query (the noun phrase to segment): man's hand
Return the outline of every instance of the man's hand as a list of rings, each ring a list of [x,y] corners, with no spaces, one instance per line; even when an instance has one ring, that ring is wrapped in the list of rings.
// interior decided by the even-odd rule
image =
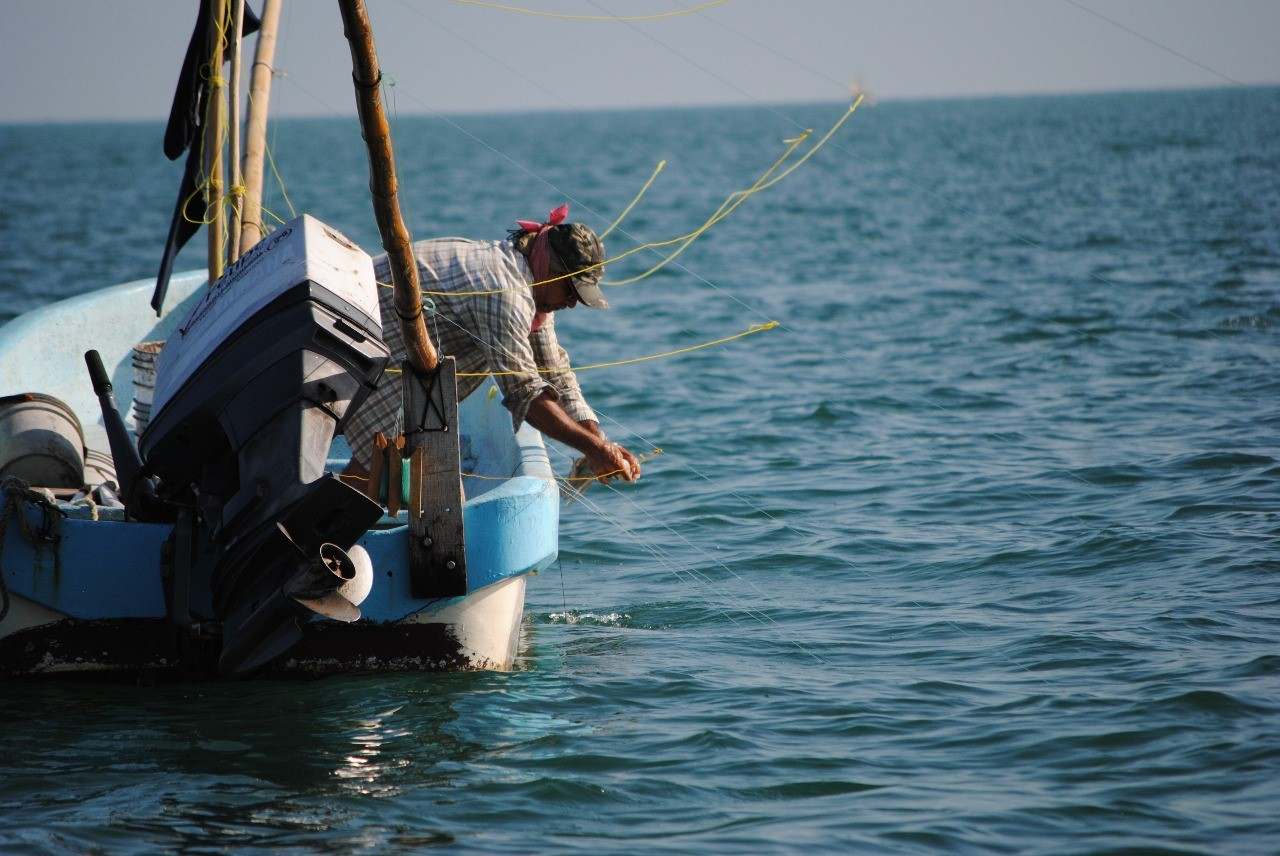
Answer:
[[[635,481],[640,477],[641,469],[639,460],[625,448],[610,441],[602,441],[598,446],[586,454],[587,459],[599,482],[606,484],[616,478],[629,482]]]

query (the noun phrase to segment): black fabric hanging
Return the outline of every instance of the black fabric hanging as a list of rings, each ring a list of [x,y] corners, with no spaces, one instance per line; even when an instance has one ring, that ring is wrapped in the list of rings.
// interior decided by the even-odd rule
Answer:
[[[203,131],[205,103],[208,95],[208,80],[200,71],[209,64],[211,27],[210,0],[201,0],[197,19],[180,73],[164,138],[164,153],[168,159],[175,160],[186,150],[188,156],[151,302],[152,308],[160,315],[177,254],[198,230],[207,210],[204,194],[196,191],[204,182],[201,146],[191,146]],[[259,29],[260,21],[245,2],[242,36],[250,35]]]

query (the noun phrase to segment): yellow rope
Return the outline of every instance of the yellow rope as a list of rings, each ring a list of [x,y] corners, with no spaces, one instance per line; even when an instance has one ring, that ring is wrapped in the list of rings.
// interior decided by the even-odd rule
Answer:
[[[641,22],[674,17],[704,10],[728,2],[728,0],[713,0],[697,7],[671,12],[641,16],[621,17],[602,15],[570,15],[545,12],[487,2],[480,0],[453,0],[453,2],[533,16],[564,20],[619,22]]]
[[[621,474],[624,471],[620,468],[602,476],[564,477],[553,475],[549,478],[541,476],[526,476],[533,478],[540,478],[550,481],[566,482],[583,481],[593,481],[599,478],[606,478]],[[460,472],[461,477],[488,480],[494,480],[507,481],[514,476],[489,476],[465,472]],[[360,482],[369,483],[370,477],[344,473],[339,476],[344,481]],[[641,463],[646,463],[664,452],[662,448],[655,448],[651,453],[639,456],[636,460]]]
[[[607,478],[621,474],[625,471],[621,468],[597,476],[565,477],[554,475],[548,480],[567,483],[583,481],[588,482],[594,481],[600,478]],[[512,477],[490,476],[464,472],[460,474],[466,478],[474,478],[486,480],[498,480],[505,481]],[[664,453],[662,448],[655,448],[651,453],[639,456],[636,461],[643,463],[650,461],[657,456]],[[529,476],[536,478],[546,478],[538,476]]]
[[[786,178],[803,164],[815,153],[822,148],[863,102],[864,96],[859,96],[842,117],[798,160],[777,176],[769,178],[813,132],[808,129],[798,137],[785,141],[790,145],[783,154],[749,189],[731,194],[701,227],[686,236],[660,243],[638,247],[623,255],[628,255],[643,249],[654,248],[682,242],[682,246],[645,272],[623,280],[602,282],[601,285],[616,286],[628,285],[646,278],[666,266],[692,244],[695,240],[712,227],[723,220],[752,195],[772,187]]]
[[[599,263],[570,273],[525,285],[501,289],[470,291],[436,291],[423,289],[421,294],[432,296],[472,297],[494,295],[547,284],[570,278],[617,262],[641,251],[682,244],[676,251],[642,274],[619,281],[602,281],[601,285],[615,286],[628,285],[648,277],[668,264],[704,233],[723,220],[752,195],[771,188],[794,172],[828,142],[864,101],[866,96],[860,96],[821,138],[794,163],[778,175],[773,175],[813,132],[809,129],[797,137],[785,141],[787,149],[749,188],[731,193],[709,218],[694,231],[665,241],[643,244]],[[642,190],[641,195],[657,175],[657,170]],[[379,282],[381,286],[391,288],[392,284]],[[634,205],[634,200],[622,216]]]
[[[278,181],[283,198],[289,208],[291,218],[297,216],[296,211],[287,193],[284,180],[280,174],[272,153],[272,147],[267,143],[265,150],[268,159],[271,164],[272,171]],[[282,225],[285,221],[277,216],[276,218]]]
[[[618,361],[581,366],[556,369],[535,369],[537,374],[553,374],[570,371],[575,373],[595,369],[621,366],[675,356],[728,342],[778,327],[781,322],[771,321],[767,323],[751,325],[747,330],[729,336],[676,350]],[[490,377],[524,375],[530,373],[525,371],[506,371],[504,372],[457,372],[456,377]],[[385,373],[401,373],[401,369],[388,368]]]
[[[645,250],[663,247],[679,243],[683,244],[677,250],[643,273],[625,280],[601,283],[613,286],[630,284],[648,277],[669,263],[709,229],[724,219],[744,201],[762,189],[769,176],[773,174],[795,151],[812,132],[807,130],[799,137],[786,141],[789,145],[782,155],[748,189],[730,194],[704,223],[692,232],[666,241],[646,244],[635,248],[623,254],[620,258]]]
[[[213,216],[207,208],[204,218],[197,220],[187,215],[187,207],[197,194],[206,194],[215,183],[213,176],[205,174],[201,176],[202,180],[184,201],[181,210],[181,215],[187,222],[200,226],[209,226],[213,221]],[[280,174],[270,143],[265,143],[264,148],[265,154],[271,166],[271,171],[279,185],[282,196],[290,211],[290,217],[296,217],[296,210],[288,194],[284,179]],[[225,208],[233,204],[234,198],[244,196],[247,192],[247,187],[243,185],[231,185],[220,197],[220,203]],[[219,97],[215,90],[226,87],[227,80],[217,74],[208,74],[208,67],[205,68],[211,90],[209,98],[211,104]],[[259,201],[259,207],[263,216],[268,217],[281,225],[287,221],[266,206],[264,199]],[[218,143],[219,160],[229,132],[224,126],[221,139]],[[202,164],[204,148],[208,143],[202,134],[200,140]],[[227,27],[223,26],[219,29],[222,34],[225,48],[227,36]],[[248,96],[251,104],[253,99],[252,92]],[[265,222],[259,226],[265,227]]]
[[[664,169],[667,161],[664,160],[659,162],[657,166],[649,178],[631,202],[607,229],[598,236],[602,239],[607,237],[627,216],[647,191],[660,172]]]

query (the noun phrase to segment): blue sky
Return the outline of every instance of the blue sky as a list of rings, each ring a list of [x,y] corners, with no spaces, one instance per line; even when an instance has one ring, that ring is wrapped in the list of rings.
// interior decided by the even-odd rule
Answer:
[[[530,16],[451,0],[368,0],[383,67],[395,81],[401,113],[442,113],[699,104],[737,104],[843,100],[855,79],[882,101],[910,98],[1280,84],[1280,2],[1273,0],[731,0],[695,14],[641,23],[578,21]],[[5,4],[6,46],[1,55],[0,122],[163,119],[198,5],[194,0],[52,0]],[[345,115],[352,111],[349,59],[335,0],[285,0],[273,110],[275,116]],[[646,15],[697,5],[706,0],[510,0],[512,6],[573,15]]]

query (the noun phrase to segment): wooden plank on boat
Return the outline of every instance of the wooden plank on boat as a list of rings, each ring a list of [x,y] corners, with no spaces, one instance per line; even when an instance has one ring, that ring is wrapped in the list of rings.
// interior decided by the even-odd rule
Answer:
[[[410,455],[410,504],[409,509],[411,594],[418,598],[454,597],[468,594],[463,517],[463,491],[461,482],[455,361],[450,357],[443,357],[434,376],[427,384],[406,371],[405,396],[405,425],[413,451]]]
[[[383,476],[386,470],[386,457],[388,442],[385,435],[381,432],[377,432],[374,439],[369,478],[366,487],[366,495],[375,502],[382,503],[381,494],[381,485]]]
[[[402,506],[403,484],[403,451],[404,440],[402,436],[389,443],[387,449],[387,492],[386,507],[389,515],[395,517],[399,512]]]

